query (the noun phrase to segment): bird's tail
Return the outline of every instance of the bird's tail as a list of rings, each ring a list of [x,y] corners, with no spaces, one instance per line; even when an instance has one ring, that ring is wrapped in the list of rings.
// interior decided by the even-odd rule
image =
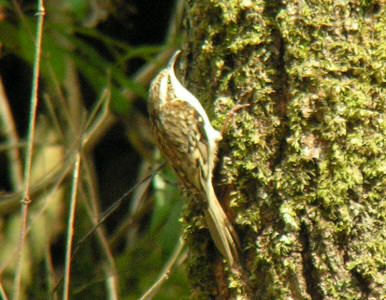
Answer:
[[[219,202],[215,194],[213,187],[211,183],[209,183],[206,188],[208,207],[205,213],[208,228],[217,248],[224,257],[226,257],[231,268],[239,265],[239,246],[240,244],[238,236],[234,228]]]

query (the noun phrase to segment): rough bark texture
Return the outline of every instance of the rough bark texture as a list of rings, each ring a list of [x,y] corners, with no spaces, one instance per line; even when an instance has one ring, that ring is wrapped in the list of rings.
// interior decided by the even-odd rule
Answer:
[[[185,235],[190,248],[189,275],[194,299],[230,299],[239,298],[264,299],[386,299],[385,259],[386,253],[385,211],[386,133],[385,101],[386,17],[384,1],[313,1],[189,0],[187,4],[181,73],[186,85],[202,102],[216,127],[220,127],[227,113],[238,100],[251,104],[249,108],[238,111],[228,127],[222,143],[215,178],[216,191],[241,237],[244,274],[240,277],[228,273],[204,228],[200,210],[191,205],[185,209],[184,218],[186,224]]]

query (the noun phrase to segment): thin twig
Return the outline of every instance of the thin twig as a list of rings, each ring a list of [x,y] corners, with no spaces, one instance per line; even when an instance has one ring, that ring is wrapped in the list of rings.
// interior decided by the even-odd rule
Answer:
[[[41,48],[45,10],[43,0],[38,0],[37,11],[37,24],[35,52],[32,83],[32,87],[30,103],[30,111],[28,133],[28,138],[24,174],[24,195],[22,201],[20,234],[18,247],[18,251],[15,275],[14,279],[13,300],[19,300],[20,295],[21,283],[22,261],[22,255],[27,224],[28,216],[28,210],[32,200],[30,196],[31,175],[31,171],[33,148],[35,131],[38,100],[38,94],[39,80],[40,66]]]
[[[74,226],[76,206],[77,194],[79,181],[79,177],[81,158],[81,154],[82,153],[78,152],[76,157],[73,174],[72,188],[70,206],[69,223],[68,221],[67,231],[66,252],[65,261],[64,282],[63,295],[62,300],[68,300],[69,292],[70,280],[71,260],[71,256],[74,231]]]
[[[177,244],[175,249],[160,275],[156,282],[141,296],[140,300],[150,300],[156,293],[164,282],[169,279],[171,271],[175,265],[178,258],[184,256],[185,254],[180,255],[184,247],[184,242],[182,236],[180,236],[180,237]]]
[[[65,178],[69,172],[70,170],[70,166],[68,166],[61,172],[57,178],[56,182],[51,188],[50,186],[50,191],[48,192],[46,197],[44,197],[48,200],[43,204],[39,211],[37,211],[31,219],[26,230],[26,234],[27,236],[34,225],[41,217],[46,210],[49,203],[49,199],[51,199],[53,194],[58,190],[58,188]],[[9,253],[8,254],[6,258],[4,258],[0,265],[0,276],[4,271],[11,261],[15,255],[17,251],[17,249],[15,249],[15,250]]]
[[[119,298],[117,291],[119,290],[118,280],[117,282],[116,278],[117,278],[116,274],[109,274],[107,278],[107,289],[109,300],[118,300]]]
[[[101,225],[118,209],[123,202],[138,186],[143,184],[148,181],[151,180],[155,173],[159,171],[164,165],[159,166],[153,173],[149,175],[141,181],[137,183],[133,186],[126,192],[108,208],[104,212],[98,220],[98,222],[80,239],[78,241],[72,252],[70,263],[81,247],[92,235],[98,228]],[[52,292],[55,292],[61,283],[62,283],[63,277],[58,280],[58,281]]]
[[[131,198],[129,210],[127,216],[124,217],[122,222],[119,226],[114,232],[110,239],[112,245],[116,244],[116,239],[124,236],[128,243],[131,244],[137,235],[139,226],[133,226],[133,222],[134,216],[139,215],[139,213],[145,205],[145,198],[150,185],[151,185],[151,181],[147,181],[147,182],[135,189]],[[138,180],[147,176],[151,173],[151,166],[150,161],[144,160],[139,168],[137,179]]]
[[[99,140],[104,132],[117,120],[114,115],[110,113],[107,104],[102,104],[100,110],[101,112],[96,116],[92,124],[89,124],[86,132],[82,135],[81,142],[81,148],[83,152],[87,152],[93,148],[95,142]],[[68,146],[68,150],[64,156],[66,162],[60,165],[59,164],[55,166],[44,175],[44,178],[36,178],[34,185],[30,190],[30,195],[40,191],[55,182],[57,178],[62,176],[63,170],[62,165],[72,165],[74,160],[74,147],[78,145],[78,140],[75,141],[73,146]],[[0,207],[0,216],[6,214],[15,209],[21,196],[17,193],[15,193],[11,196],[7,197],[1,196]],[[104,90],[100,101],[108,102],[109,94],[107,90]]]
[[[55,280],[55,274],[53,262],[49,244],[47,244],[45,248],[45,254],[44,258],[46,269],[47,277],[47,281],[48,291],[50,291],[53,287]],[[54,300],[58,300],[58,296],[57,293],[52,294],[54,295],[50,295],[49,299]]]
[[[87,152],[88,150],[93,148],[95,144],[105,133],[115,122],[115,118],[113,114],[112,115],[109,108],[111,96],[111,92],[110,89],[106,88],[102,92],[102,94],[100,98],[97,102],[86,124],[86,128],[87,130],[84,136],[82,146],[83,151]]]
[[[113,254],[105,232],[104,227],[100,226],[96,229],[96,233],[103,252],[105,256],[106,262],[104,265],[103,269],[106,274],[106,281],[108,293],[108,300],[119,300],[119,278],[117,269]],[[96,182],[96,176],[93,176],[94,174],[92,167],[93,165],[90,158],[86,156],[83,166],[84,166],[86,182],[90,184],[89,185],[90,197],[91,207],[87,205],[87,211],[93,225],[97,224],[100,214],[99,203],[97,193]],[[85,194],[84,189],[80,190]]]
[[[149,180],[151,180],[154,175],[154,173],[159,171],[159,169],[164,166],[162,165],[160,168],[156,169],[153,173],[149,175],[141,181],[137,183],[126,192],[105,211],[99,219],[97,223],[90,229],[88,233],[87,233],[78,241],[74,251],[72,256],[74,256],[79,249],[82,244],[94,233],[96,229],[108,219],[108,217],[112,215],[119,207],[122,203],[138,186],[143,184]]]
[[[1,277],[0,279],[0,295],[2,300],[8,300],[8,297],[7,296],[1,280]]]

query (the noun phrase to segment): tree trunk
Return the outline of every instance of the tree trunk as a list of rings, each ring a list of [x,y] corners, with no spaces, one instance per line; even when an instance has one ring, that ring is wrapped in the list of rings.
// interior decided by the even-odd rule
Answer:
[[[385,184],[386,157],[385,136],[386,127],[385,108],[386,11],[382,1],[315,1],[189,0],[187,10],[180,77],[186,86],[203,104],[215,127],[220,128],[227,114],[237,102],[251,104],[246,108],[237,111],[225,131],[214,178],[216,193],[241,239],[242,276],[232,275],[211,241],[208,232],[202,229],[200,211],[192,205],[185,209],[184,218],[186,225],[185,234],[190,250],[188,269],[194,299],[379,299],[386,298],[385,285]]]

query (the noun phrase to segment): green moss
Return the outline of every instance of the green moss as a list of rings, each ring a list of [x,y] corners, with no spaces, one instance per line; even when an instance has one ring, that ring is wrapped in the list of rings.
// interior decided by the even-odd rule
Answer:
[[[196,1],[189,11],[190,31],[187,35],[185,45],[195,56],[199,64],[187,77],[192,89],[207,109],[215,127],[220,128],[229,112],[237,101],[251,104],[248,108],[237,111],[226,130],[220,147],[218,173],[214,180],[221,195],[227,190],[226,198],[236,216],[235,221],[238,231],[243,232],[242,241],[246,255],[245,265],[249,272],[252,286],[261,299],[297,297],[310,298],[359,299],[363,293],[380,296],[382,276],[379,268],[385,251],[385,232],[381,224],[385,219],[385,184],[386,163],[385,72],[386,50],[385,45],[385,7],[376,2],[344,1],[314,1],[302,2],[250,1]],[[304,278],[302,282],[296,282],[296,276]]]

